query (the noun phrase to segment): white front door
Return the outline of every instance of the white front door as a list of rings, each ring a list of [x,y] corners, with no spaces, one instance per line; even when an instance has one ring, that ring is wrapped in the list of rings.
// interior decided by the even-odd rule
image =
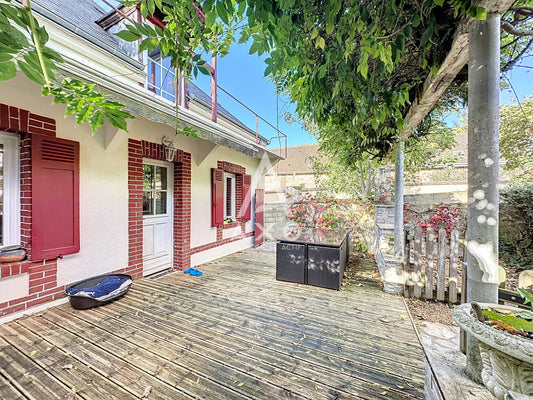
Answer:
[[[173,164],[152,160],[145,160],[143,164],[143,276],[158,272],[172,267],[173,252]]]

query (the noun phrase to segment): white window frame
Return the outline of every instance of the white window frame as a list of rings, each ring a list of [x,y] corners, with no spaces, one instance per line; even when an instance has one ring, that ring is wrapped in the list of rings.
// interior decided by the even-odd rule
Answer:
[[[235,191],[236,187],[236,175],[231,173],[224,173],[224,219],[231,218],[232,222],[236,220],[235,214],[236,215],[235,211],[236,195]],[[228,187],[227,182],[227,178],[231,178],[231,202],[230,207],[231,213],[229,216],[227,213],[228,206],[227,203],[227,193]]]
[[[0,131],[0,142],[3,146],[4,151],[3,190],[3,216],[2,221],[3,227],[3,245],[16,245],[20,244],[20,161],[19,136]]]

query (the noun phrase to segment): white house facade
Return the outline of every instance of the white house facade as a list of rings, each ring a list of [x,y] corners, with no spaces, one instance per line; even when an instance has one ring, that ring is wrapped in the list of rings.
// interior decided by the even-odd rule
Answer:
[[[49,45],[66,59],[60,73],[96,83],[100,90],[126,105],[135,118],[128,121],[128,133],[107,123],[93,136],[87,124],[76,126],[74,116],[65,117],[63,105],[51,105],[51,98],[41,96],[41,88],[19,73],[15,79],[0,83],[0,136],[2,184],[2,221],[1,246],[20,245],[27,251],[27,258],[21,262],[0,264],[0,318],[7,318],[64,300],[65,287],[79,280],[109,272],[124,272],[132,275],[134,279],[171,269],[185,269],[261,243],[256,231],[255,215],[262,205],[256,202],[256,192],[264,189],[264,174],[279,157],[265,149],[267,141],[245,127],[221,107],[214,119],[209,97],[191,84],[179,90],[174,86],[166,93],[145,58],[131,58],[136,49],[129,49],[110,33],[122,20],[117,13],[106,15],[91,1],[33,0],[34,13],[50,34]],[[179,128],[189,126],[195,129],[198,137],[176,135],[176,114]],[[165,149],[176,148],[175,154],[169,162]],[[137,9],[124,9],[136,18]]]

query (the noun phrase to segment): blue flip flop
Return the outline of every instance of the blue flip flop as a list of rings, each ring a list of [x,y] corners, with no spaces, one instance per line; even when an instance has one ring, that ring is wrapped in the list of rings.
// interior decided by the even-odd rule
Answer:
[[[189,269],[185,269],[183,272],[186,274],[188,274],[193,273],[191,272],[195,270],[193,268],[187,268]]]
[[[193,269],[190,273],[191,276],[199,276],[203,275],[203,272],[199,271],[200,270]]]

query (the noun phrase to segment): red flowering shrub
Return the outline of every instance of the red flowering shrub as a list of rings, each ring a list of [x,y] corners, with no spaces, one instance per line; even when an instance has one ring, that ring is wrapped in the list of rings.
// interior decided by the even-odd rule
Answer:
[[[424,234],[426,234],[427,228],[433,228],[436,234],[441,228],[445,229],[449,238],[451,230],[456,229],[460,231],[458,232],[464,233],[466,229],[466,217],[465,210],[460,208],[459,206],[455,206],[442,204],[438,206],[420,210],[413,207],[407,202],[404,206],[404,222],[413,226],[416,224],[422,228]]]
[[[367,251],[366,245],[361,241],[358,229],[361,222],[370,219],[373,208],[366,205],[356,204],[350,201],[324,196],[313,196],[309,194],[303,194],[287,200],[287,211],[289,220],[294,221],[298,228],[341,229],[351,233],[353,242],[357,250],[365,252]]]

